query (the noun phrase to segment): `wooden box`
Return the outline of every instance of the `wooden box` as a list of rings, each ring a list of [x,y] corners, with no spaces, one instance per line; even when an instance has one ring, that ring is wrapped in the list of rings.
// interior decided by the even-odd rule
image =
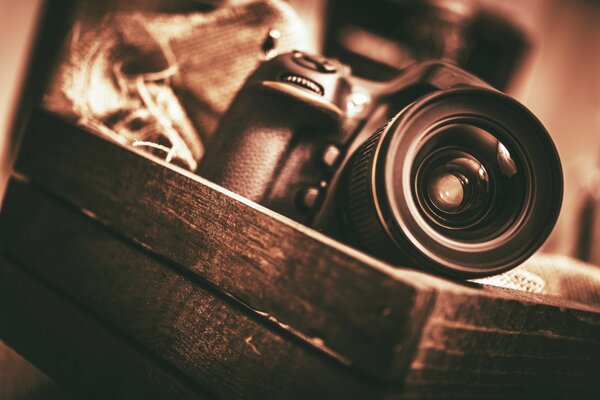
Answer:
[[[456,283],[416,271],[392,267],[221,188],[186,171],[114,143],[47,112],[36,109],[26,121],[26,132],[0,215],[0,338],[81,398],[121,399],[206,398],[247,399],[288,398],[401,399],[416,398],[591,398],[600,396],[600,311],[578,303],[468,283]],[[62,27],[55,24],[41,32],[24,102],[35,103],[49,55],[55,53]],[[47,21],[61,21],[66,8],[57,0],[49,10]]]
[[[470,283],[458,284],[412,270],[394,268],[225,190],[186,171],[116,144],[39,109],[32,115],[0,217],[0,337],[51,376],[87,398],[348,398],[366,399],[419,398],[494,398],[543,397],[590,398],[599,394],[600,313],[583,305]]]

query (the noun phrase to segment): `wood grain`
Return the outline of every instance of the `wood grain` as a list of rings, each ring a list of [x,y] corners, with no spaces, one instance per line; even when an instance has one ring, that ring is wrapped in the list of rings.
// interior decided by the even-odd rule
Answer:
[[[432,289],[427,275],[409,271],[399,275],[396,270],[354,251],[287,219],[229,193],[186,171],[154,161],[42,112],[37,112],[25,137],[16,170],[36,184],[58,195],[86,213],[151,251],[190,271],[228,295],[285,326],[291,326],[311,343],[329,352],[340,354],[355,366],[380,379],[392,381],[400,380],[409,361],[409,354],[430,304]],[[407,350],[399,355],[392,350],[399,345]]]
[[[37,112],[25,141],[17,168],[19,181],[13,180],[0,217],[0,238],[4,255],[107,322],[158,360],[220,397],[306,397],[318,394],[362,398],[402,398],[593,397],[600,392],[600,310],[578,303],[471,284],[459,284],[410,270],[393,268],[226,191],[191,174],[116,145],[47,114]]]
[[[496,290],[488,288],[489,296],[468,296],[458,293],[445,292],[440,294],[424,329],[417,353],[405,381],[406,391],[402,394],[407,398],[447,397],[461,398],[593,398],[600,394],[600,316],[598,310],[587,312],[572,308],[573,304],[540,297],[537,303],[529,296],[514,295],[512,299],[500,300],[494,296]]]
[[[67,208],[51,198],[22,183],[12,183],[5,204],[5,211],[2,215],[0,237],[7,255],[63,293],[67,293],[78,303],[100,315],[150,352],[220,398],[235,399],[262,398],[315,398],[321,396],[328,398],[376,398],[378,390],[369,386],[348,368],[319,351],[303,343],[279,327],[187,275],[178,273],[139,247],[124,242],[82,214]]]
[[[63,383],[69,390],[79,394],[78,398],[119,399],[213,399],[212,395],[202,388],[190,383],[190,380],[167,365],[161,363],[153,356],[139,346],[131,342],[88,309],[78,306],[25,271],[4,258],[0,258],[0,334],[5,342],[53,378]]]

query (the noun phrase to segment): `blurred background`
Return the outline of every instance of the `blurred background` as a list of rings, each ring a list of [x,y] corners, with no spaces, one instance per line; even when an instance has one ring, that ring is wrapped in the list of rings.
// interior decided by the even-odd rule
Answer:
[[[326,53],[351,64],[355,73],[373,79],[385,79],[386,75],[415,61],[435,57],[451,59],[524,103],[544,124],[554,139],[563,163],[565,191],[561,217],[553,233],[542,250],[576,257],[600,265],[600,233],[600,0],[474,0],[470,1],[334,0],[290,0],[289,3],[306,26],[306,46],[309,50]],[[15,117],[24,105],[23,86],[41,7],[42,0],[0,1],[0,121],[0,197],[4,190],[16,152],[19,132],[22,128]],[[0,399],[60,398],[64,396],[51,381],[8,348],[0,344]],[[92,15],[123,6],[155,10],[158,4],[168,4],[171,13],[184,3],[187,11],[195,5],[218,2],[152,1],[118,2],[114,0],[87,6],[87,13]]]

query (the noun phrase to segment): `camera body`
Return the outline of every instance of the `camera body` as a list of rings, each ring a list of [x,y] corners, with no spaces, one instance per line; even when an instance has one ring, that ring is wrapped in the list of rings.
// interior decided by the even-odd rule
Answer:
[[[548,189],[552,197],[562,198],[562,183],[556,151],[540,123],[519,104],[458,67],[439,61],[418,63],[399,72],[395,78],[385,83],[368,81],[352,76],[350,68],[333,59],[294,51],[264,62],[249,78],[225,115],[199,167],[199,174],[236,193],[394,264],[422,268],[451,276],[468,277],[489,275],[514,266],[532,253],[550,232],[558,213],[556,206],[537,210],[535,220],[508,236],[505,227],[523,216],[524,205],[532,196],[524,192],[512,206],[498,205],[509,192],[532,185],[531,175],[511,184],[511,162],[528,176],[535,172],[543,175],[536,183],[545,185],[558,178],[559,184]],[[549,143],[550,158],[540,154],[528,163],[509,159],[502,162],[500,149],[522,154],[521,147],[537,146],[541,140]],[[515,233],[531,235],[534,230],[538,238],[524,247],[515,243]],[[528,141],[503,131],[522,131],[529,129],[539,132]],[[440,166],[424,178],[419,177],[433,168],[431,162],[443,165],[450,175],[439,175]],[[433,201],[422,200],[420,192],[433,193],[425,187],[434,187]],[[497,127],[500,133],[462,132],[468,130],[493,131]],[[510,214],[510,222],[492,223],[494,218],[505,219]],[[501,184],[491,185],[494,174],[500,176]],[[476,148],[473,152],[464,151],[472,142]],[[481,228],[491,224],[499,232]],[[430,153],[441,154],[432,162]],[[549,225],[538,218],[549,218]],[[507,240],[518,253],[507,247]]]
[[[334,60],[295,51],[278,56],[262,64],[250,77],[222,120],[208,152],[202,162],[199,171],[202,176],[249,199],[305,224],[313,225],[331,235],[341,237],[334,215],[336,187],[351,154],[379,128],[394,116],[398,110],[428,92],[466,85],[486,86],[484,82],[453,66],[442,62],[434,62],[419,64],[404,72],[394,81],[384,84],[380,84],[352,77],[349,67]]]

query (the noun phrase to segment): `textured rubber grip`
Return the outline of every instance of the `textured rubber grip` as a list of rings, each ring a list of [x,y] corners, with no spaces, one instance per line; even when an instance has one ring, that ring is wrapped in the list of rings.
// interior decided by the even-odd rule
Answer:
[[[348,226],[346,230],[351,234],[350,240],[358,247],[379,257],[387,259],[399,260],[399,252],[390,239],[378,215],[374,196],[373,167],[375,160],[375,154],[382,135],[389,123],[375,132],[355,153],[350,161],[347,179],[347,189],[344,207],[345,221]]]

